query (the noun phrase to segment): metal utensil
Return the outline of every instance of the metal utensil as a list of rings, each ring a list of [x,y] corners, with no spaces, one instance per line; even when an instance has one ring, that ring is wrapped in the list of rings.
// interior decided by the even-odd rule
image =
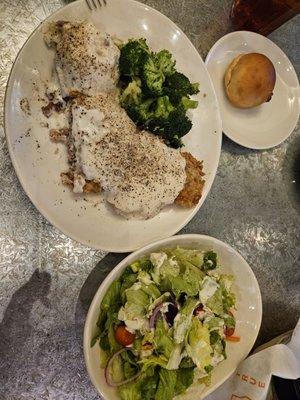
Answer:
[[[96,10],[101,7],[106,5],[107,3],[107,1],[105,0],[86,0],[86,3],[89,8],[91,11]]]

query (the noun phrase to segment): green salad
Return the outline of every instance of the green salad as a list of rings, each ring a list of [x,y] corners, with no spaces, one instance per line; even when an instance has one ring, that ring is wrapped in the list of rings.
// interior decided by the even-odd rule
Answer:
[[[197,382],[209,385],[211,374],[215,366],[226,358],[225,339],[238,340],[234,335],[235,319],[232,312],[235,306],[235,297],[231,289],[233,276],[218,273],[218,258],[216,252],[178,248],[172,249],[163,249],[142,258],[127,266],[121,276],[111,284],[101,303],[99,318],[97,322],[98,333],[91,344],[99,343],[101,352],[101,367],[105,369],[105,375],[108,385],[117,387],[120,398],[124,400],[170,400],[175,396],[184,392],[193,383]]]
[[[199,83],[193,83],[183,74],[177,71],[175,67],[175,61],[168,50],[162,50],[156,53],[150,50],[145,39],[131,39],[125,44],[120,44],[120,57],[119,61],[120,83],[121,88],[120,101],[122,106],[127,112],[130,117],[141,129],[145,129],[162,137],[166,144],[172,147],[177,148],[183,145],[181,138],[189,132],[193,124],[186,114],[187,110],[193,108],[197,108],[198,102],[191,99],[190,96],[199,93]]]

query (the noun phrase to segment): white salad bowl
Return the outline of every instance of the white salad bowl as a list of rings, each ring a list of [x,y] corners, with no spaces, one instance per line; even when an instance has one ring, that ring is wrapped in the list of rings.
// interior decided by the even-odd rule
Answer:
[[[152,243],[129,255],[113,269],[100,286],[92,302],[86,319],[84,331],[84,353],[87,370],[92,382],[99,393],[105,400],[119,400],[116,390],[108,386],[105,380],[104,370],[100,368],[100,352],[98,343],[91,347],[91,341],[97,331],[97,321],[102,299],[112,282],[120,276],[125,268],[134,261],[161,248],[181,246],[179,247],[205,250],[213,250],[218,254],[221,272],[232,274],[235,278],[233,289],[237,298],[235,317],[236,317],[236,333],[240,338],[240,342],[234,343],[226,342],[227,359],[219,364],[212,373],[211,385],[207,387],[203,385],[195,384],[190,387],[185,394],[175,397],[184,400],[195,400],[207,395],[212,392],[228,378],[235,370],[238,365],[248,354],[252,348],[258,334],[261,322],[262,312],[262,304],[259,286],[252,269],[239,253],[230,246],[219,240],[209,236],[193,234],[175,236]]]

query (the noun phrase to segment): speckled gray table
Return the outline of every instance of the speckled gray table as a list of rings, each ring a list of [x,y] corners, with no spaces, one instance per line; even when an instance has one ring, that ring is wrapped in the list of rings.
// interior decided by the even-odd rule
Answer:
[[[84,366],[81,343],[84,320],[90,302],[100,282],[123,256],[104,253],[87,248],[69,239],[52,227],[33,206],[23,191],[16,177],[10,161],[5,140],[2,121],[0,119],[0,206],[0,400],[67,400],[97,399],[97,395],[89,381]],[[285,144],[268,151],[252,151],[244,149],[224,138],[219,169],[214,185],[204,205],[183,232],[204,233],[214,236],[232,245],[246,258],[253,269],[260,284],[263,300],[263,321],[258,343],[294,327],[300,311],[300,137],[298,128]],[[185,31],[204,57],[215,41],[231,29],[228,19],[230,0],[150,0],[145,2],[166,14]],[[33,29],[47,16],[63,4],[61,0],[21,0],[17,2],[0,0],[0,101],[2,106],[7,78],[13,61],[19,49]],[[298,73],[300,69],[300,49],[297,41],[300,37],[300,15],[273,33],[270,37],[288,54]]]

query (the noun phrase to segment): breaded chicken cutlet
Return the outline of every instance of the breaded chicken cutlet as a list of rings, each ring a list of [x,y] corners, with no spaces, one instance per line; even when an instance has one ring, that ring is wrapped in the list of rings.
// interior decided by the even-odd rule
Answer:
[[[186,179],[184,187],[175,200],[175,204],[179,205],[183,207],[188,208],[195,206],[201,198],[205,180],[201,178],[205,175],[203,171],[203,162],[196,159],[190,153],[186,152],[181,152],[181,155],[185,158],[186,162],[185,173],[186,171]]]

